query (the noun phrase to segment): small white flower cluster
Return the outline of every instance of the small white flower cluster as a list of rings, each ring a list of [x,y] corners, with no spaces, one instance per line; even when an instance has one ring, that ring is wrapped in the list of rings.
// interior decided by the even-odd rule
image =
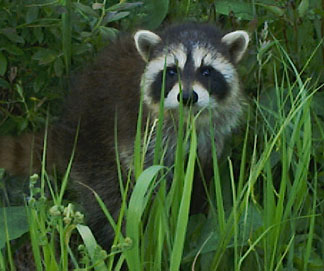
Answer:
[[[63,220],[66,225],[73,224],[78,224],[83,223],[84,216],[81,212],[77,211],[74,211],[74,207],[73,204],[69,203],[67,206],[67,207],[55,205],[50,208],[49,213],[52,216],[57,218],[63,216]]]

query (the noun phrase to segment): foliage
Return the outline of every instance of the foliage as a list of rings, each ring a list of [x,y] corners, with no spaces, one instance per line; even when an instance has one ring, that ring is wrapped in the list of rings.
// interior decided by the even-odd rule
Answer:
[[[0,67],[0,95],[2,107],[0,113],[3,117],[2,133],[12,132],[19,133],[28,128],[33,129],[43,123],[48,103],[52,104],[52,111],[58,113],[54,109],[55,101],[61,98],[68,90],[68,76],[71,70],[80,69],[82,65],[94,57],[95,53],[99,50],[110,40],[116,37],[119,20],[128,16],[131,10],[141,5],[141,2],[129,3],[116,3],[108,7],[103,4],[86,1],[82,3],[78,1],[38,1],[34,0],[24,1],[3,0],[1,4],[0,17]],[[10,117],[7,124],[8,115]]]
[[[6,240],[13,240],[19,237],[25,233],[28,232],[28,225],[26,209],[24,207],[18,206],[14,206],[10,207],[0,208],[1,213],[0,218],[0,249],[2,249],[5,245]]]
[[[112,251],[104,252],[96,243],[89,228],[80,224],[71,205],[62,201],[65,188],[45,199],[43,192],[32,187],[27,207],[31,242],[37,270],[43,270],[42,261],[47,270],[67,270],[69,261],[77,268],[98,270],[119,270],[125,262],[133,270],[283,270],[322,270],[324,266],[324,218],[324,166],[324,97],[323,93],[324,73],[324,47],[323,43],[324,5],[319,0],[254,0],[250,1],[210,0],[197,1],[183,0],[152,0],[143,2],[74,0],[51,0],[42,1],[1,0],[0,8],[0,134],[19,134],[29,129],[44,127],[48,111],[52,122],[59,114],[58,106],[68,90],[70,75],[77,72],[122,30],[130,31],[139,26],[155,30],[162,23],[176,22],[181,18],[199,21],[215,22],[227,30],[242,28],[250,31],[252,40],[249,51],[240,70],[250,104],[245,128],[230,141],[221,161],[217,161],[214,148],[212,151],[215,175],[208,190],[209,213],[188,217],[193,166],[196,154],[194,121],[187,135],[179,133],[174,173],[177,180],[168,191],[163,177],[167,169],[156,166],[143,171],[143,151],[136,143],[134,160],[136,178],[145,180],[136,184],[127,202],[128,185],[124,189],[125,195],[120,218],[117,222],[112,219],[99,198],[98,199],[109,221],[115,229],[116,235]],[[18,208],[17,216],[26,206],[2,208],[0,216],[15,233],[7,232],[5,249],[0,250],[0,270],[14,265],[10,241],[26,231],[11,224],[17,215],[4,216],[13,208]],[[193,137],[187,165],[182,157],[182,141]],[[155,161],[159,161],[163,153],[157,145]],[[123,220],[126,224],[126,235],[121,231]],[[71,244],[76,235],[77,244],[85,244],[75,247]],[[55,238],[59,240],[59,250],[54,243]],[[143,140],[138,133],[137,143]],[[48,181],[42,176],[43,184]],[[149,130],[143,138],[149,137]]]

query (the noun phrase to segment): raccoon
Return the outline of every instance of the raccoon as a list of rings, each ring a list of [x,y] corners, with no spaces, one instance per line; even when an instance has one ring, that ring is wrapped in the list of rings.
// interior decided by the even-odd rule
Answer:
[[[101,245],[107,249],[113,234],[89,187],[98,193],[114,217],[118,217],[121,198],[116,166],[116,155],[114,131],[116,131],[121,164],[125,172],[131,168],[141,92],[143,93],[143,124],[149,117],[151,126],[154,119],[158,118],[160,100],[164,98],[164,114],[163,141],[167,146],[168,150],[165,156],[164,165],[172,165],[174,155],[176,131],[173,124],[178,115],[178,110],[181,99],[184,106],[184,113],[198,115],[196,122],[198,143],[198,156],[204,168],[210,168],[211,158],[210,113],[213,121],[215,145],[219,156],[223,148],[224,141],[238,125],[242,116],[245,101],[236,67],[247,49],[249,37],[245,31],[236,31],[223,35],[216,26],[209,24],[187,23],[168,27],[164,30],[156,33],[146,30],[139,30],[133,35],[123,35],[101,52],[93,65],[86,68],[72,83],[72,88],[65,104],[65,109],[60,121],[49,129],[47,146],[48,166],[55,166],[58,171],[64,172],[70,160],[78,130],[77,142],[70,177],[69,190],[74,191],[77,200],[84,207],[88,223]],[[1,140],[0,167],[4,167],[13,173],[26,174],[33,170],[39,170],[43,142],[42,137],[36,135],[34,142],[35,155],[32,159],[33,168],[28,167],[29,163],[22,162],[16,158],[21,152],[26,157],[32,157],[30,147],[33,136],[24,136],[18,139],[6,138]],[[147,155],[146,167],[153,163],[154,132]],[[160,96],[165,68],[165,84],[164,97]]]

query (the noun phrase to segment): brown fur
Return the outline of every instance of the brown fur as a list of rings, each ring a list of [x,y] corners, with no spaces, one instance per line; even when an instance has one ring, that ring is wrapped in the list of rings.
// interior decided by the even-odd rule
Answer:
[[[18,137],[12,137],[6,136],[1,138],[0,143],[0,168],[4,168],[10,173],[22,176],[27,176],[34,172],[38,172],[40,169],[41,154],[42,144],[43,143],[40,137],[33,134],[25,134]]]
[[[83,206],[89,224],[101,245],[108,248],[113,236],[112,230],[89,187],[97,192],[115,218],[118,216],[121,199],[116,167],[116,156],[114,132],[115,120],[117,120],[118,150],[120,154],[123,169],[127,170],[132,157],[138,114],[141,78],[146,64],[136,49],[132,37],[126,36],[107,47],[97,58],[96,62],[76,77],[70,94],[65,105],[65,109],[60,122],[52,126],[49,131],[47,155],[47,165],[51,168],[55,167],[63,174],[71,157],[78,128],[79,130],[73,163],[70,175],[69,191],[76,196],[77,201]],[[29,174],[35,171],[39,171],[43,144],[43,135],[24,135],[15,139],[7,137],[0,139],[0,167],[4,167],[10,172],[18,174]],[[215,139],[218,149],[222,148],[224,139],[235,125],[231,123],[233,116],[241,115],[240,107],[243,100],[235,96],[236,102],[232,101],[231,106],[220,106],[215,117]],[[209,122],[205,120],[201,124],[197,124],[198,142],[198,153],[203,164],[203,168],[209,168],[211,160],[210,145]],[[169,143],[170,149],[166,155],[165,165],[171,165],[175,148],[176,137],[174,128],[166,122],[164,141]],[[143,124],[151,111],[144,102],[143,107]],[[147,164],[151,162],[154,145],[152,145]],[[221,47],[225,50],[224,43]]]
[[[96,234],[102,245],[107,247],[108,241],[113,236],[107,221],[89,189],[79,184],[84,184],[95,190],[109,207],[115,217],[117,217],[121,199],[117,178],[114,142],[114,130],[115,116],[117,117],[118,131],[118,143],[121,149],[128,149],[133,147],[137,118],[137,112],[139,104],[139,87],[141,75],[144,70],[144,62],[137,52],[132,37],[125,37],[108,47],[97,57],[97,61],[89,68],[74,80],[72,90],[66,102],[63,116],[59,122],[49,129],[49,134],[47,152],[47,169],[55,167],[63,174],[71,156],[78,125],[80,123],[78,142],[71,172],[71,179],[75,181],[70,186],[70,191],[85,208],[85,212],[89,218],[88,222]],[[44,134],[25,134],[18,137],[0,137],[0,168],[4,168],[11,174],[28,176],[33,173],[40,171],[41,167]]]

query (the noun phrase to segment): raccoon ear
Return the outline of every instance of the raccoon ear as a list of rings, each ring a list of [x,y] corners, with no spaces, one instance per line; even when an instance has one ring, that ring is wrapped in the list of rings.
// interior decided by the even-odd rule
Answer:
[[[157,44],[161,41],[161,38],[156,34],[150,31],[144,30],[140,30],[135,33],[134,37],[136,48],[139,53],[142,57],[145,62],[149,61],[149,57],[151,52],[151,48]]]
[[[248,46],[249,40],[249,36],[247,32],[243,31],[234,31],[223,36],[222,41],[224,43],[229,47],[229,51],[234,62],[234,63],[238,63],[240,61],[244,54]]]

